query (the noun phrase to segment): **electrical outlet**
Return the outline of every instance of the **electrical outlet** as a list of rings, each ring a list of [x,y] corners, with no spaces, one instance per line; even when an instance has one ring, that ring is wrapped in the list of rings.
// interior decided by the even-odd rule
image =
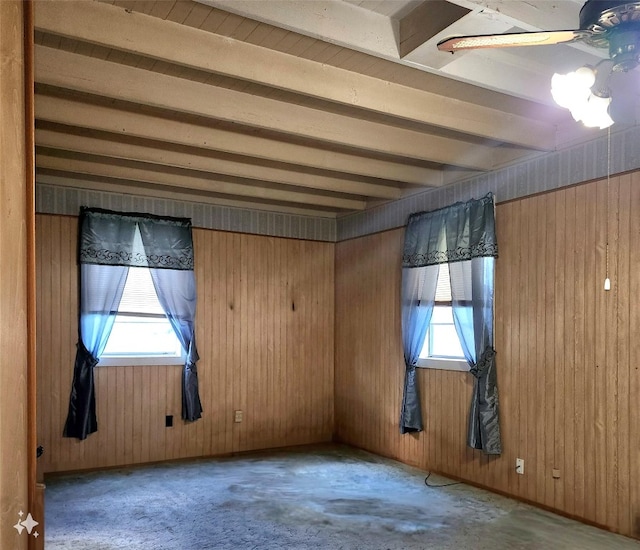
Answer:
[[[243,411],[241,410],[235,410],[234,415],[234,422],[237,423],[241,423],[243,420]]]
[[[524,459],[518,458],[516,458],[516,473],[521,475],[524,474]]]
[[[555,479],[559,479],[560,477],[560,471],[561,470],[553,468],[555,469],[552,469],[552,477]]]

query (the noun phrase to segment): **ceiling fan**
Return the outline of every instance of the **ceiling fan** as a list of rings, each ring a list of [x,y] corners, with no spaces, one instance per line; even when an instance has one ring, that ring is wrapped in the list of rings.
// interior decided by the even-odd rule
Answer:
[[[636,67],[640,62],[640,1],[631,2],[622,0],[587,0],[580,10],[579,19],[579,28],[575,30],[547,31],[452,37],[439,42],[437,46],[440,51],[453,52],[472,49],[546,45],[575,42],[579,41],[595,47],[608,47],[613,71],[627,71]]]

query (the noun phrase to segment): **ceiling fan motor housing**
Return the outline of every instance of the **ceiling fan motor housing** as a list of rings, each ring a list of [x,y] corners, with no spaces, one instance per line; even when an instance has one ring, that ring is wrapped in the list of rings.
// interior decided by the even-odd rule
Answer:
[[[640,46],[639,42],[640,32],[640,27],[634,24],[633,28],[628,29],[622,26],[612,30],[609,39],[609,47],[610,57],[614,63],[613,68],[614,71],[628,71],[634,69],[640,62]]]
[[[632,2],[616,0],[587,0],[580,12],[580,29],[589,31],[589,35],[584,38],[585,42],[596,47],[608,47],[610,57],[614,64],[613,71],[627,71],[636,67],[640,61],[640,1]]]

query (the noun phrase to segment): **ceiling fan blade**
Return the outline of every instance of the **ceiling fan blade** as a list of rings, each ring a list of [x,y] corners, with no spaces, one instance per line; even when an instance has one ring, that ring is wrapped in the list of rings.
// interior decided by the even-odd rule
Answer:
[[[509,33],[493,35],[484,35],[455,37],[446,39],[438,43],[438,50],[450,52],[468,49],[496,48],[526,46],[549,45],[554,44],[571,42],[583,39],[591,35],[591,31],[581,30],[565,30],[563,31],[549,31],[514,33]]]

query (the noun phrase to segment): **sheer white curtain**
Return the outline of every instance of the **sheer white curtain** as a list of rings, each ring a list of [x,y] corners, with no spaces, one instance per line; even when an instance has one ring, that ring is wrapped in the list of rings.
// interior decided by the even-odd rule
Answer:
[[[439,269],[439,265],[432,265],[421,267],[409,267],[403,268],[402,279],[402,333],[405,364],[405,377],[400,426],[402,433],[422,431],[423,426],[416,366],[423,345],[433,312]]]

